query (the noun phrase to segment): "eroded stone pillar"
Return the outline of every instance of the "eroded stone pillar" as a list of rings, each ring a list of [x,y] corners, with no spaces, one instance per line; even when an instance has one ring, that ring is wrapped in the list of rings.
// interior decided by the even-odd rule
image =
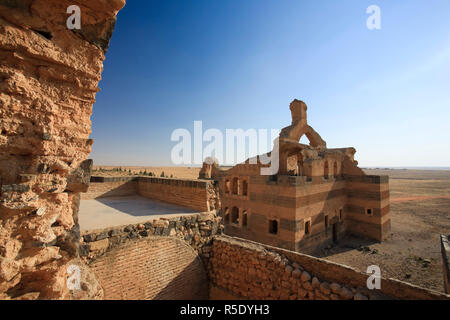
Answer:
[[[19,298],[42,299],[101,298],[101,289],[84,269],[82,290],[74,296],[66,285],[68,265],[77,264],[79,232],[77,215],[80,193],[85,189],[89,179],[91,163],[85,161],[90,152],[93,141],[89,137],[91,130],[90,118],[108,44],[115,24],[117,12],[124,6],[126,0],[0,0],[0,217],[0,299]],[[80,7],[82,25],[80,30],[69,30],[66,25],[67,9],[71,4]]]

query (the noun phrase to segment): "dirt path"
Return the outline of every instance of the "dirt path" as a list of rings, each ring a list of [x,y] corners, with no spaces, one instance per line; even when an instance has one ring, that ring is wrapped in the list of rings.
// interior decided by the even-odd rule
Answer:
[[[419,200],[438,199],[450,199],[450,196],[411,196],[409,197],[404,197],[394,198],[390,199],[390,202],[400,202],[415,201]]]

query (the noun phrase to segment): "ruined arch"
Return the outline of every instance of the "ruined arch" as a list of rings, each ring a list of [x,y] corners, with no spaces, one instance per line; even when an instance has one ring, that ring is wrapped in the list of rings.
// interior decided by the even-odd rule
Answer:
[[[306,135],[310,143],[310,146],[315,148],[317,147],[326,148],[326,143],[316,131],[312,127],[307,124],[307,108],[306,104],[302,101],[295,99],[290,105],[292,120],[292,124],[289,126],[282,129],[280,135],[280,139],[287,140],[295,142],[299,142],[302,136]]]

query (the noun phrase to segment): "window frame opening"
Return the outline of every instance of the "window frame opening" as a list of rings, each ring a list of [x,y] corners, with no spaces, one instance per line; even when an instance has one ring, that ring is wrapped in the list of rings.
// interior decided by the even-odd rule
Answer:
[[[305,230],[305,235],[310,235],[311,233],[311,221],[309,220],[307,221],[305,221],[305,225],[304,228],[305,226],[304,232]]]
[[[248,225],[248,214],[247,210],[244,210],[242,213],[242,225],[243,227],[247,227]]]
[[[270,219],[269,222],[269,233],[275,235],[277,235],[279,231],[278,220],[274,219]]]
[[[233,224],[239,225],[239,208],[235,207],[234,206],[231,210],[230,215],[232,225]]]
[[[248,196],[248,184],[247,180],[243,180],[242,183],[242,195],[244,196]]]

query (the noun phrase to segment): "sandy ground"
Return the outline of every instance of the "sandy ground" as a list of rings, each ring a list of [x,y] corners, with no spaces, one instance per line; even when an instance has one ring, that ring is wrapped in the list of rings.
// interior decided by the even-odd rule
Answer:
[[[443,292],[443,278],[439,234],[450,234],[450,171],[383,170],[367,170],[367,174],[386,174],[390,176],[391,205],[390,209],[392,230],[388,239],[381,243],[376,243],[353,238],[342,239],[337,246],[319,253],[318,256],[340,263],[349,265],[365,272],[370,265],[379,265],[383,277],[394,278],[427,288]]]

